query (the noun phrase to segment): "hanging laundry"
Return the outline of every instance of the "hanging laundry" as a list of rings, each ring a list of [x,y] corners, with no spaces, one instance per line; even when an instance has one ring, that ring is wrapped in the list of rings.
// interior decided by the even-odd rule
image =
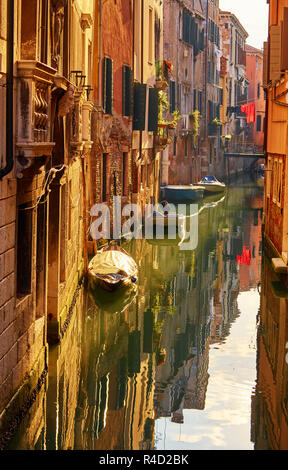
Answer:
[[[246,246],[243,247],[242,255],[237,255],[237,264],[239,265],[243,265],[250,266],[251,260],[251,250]]]
[[[252,123],[256,121],[256,114],[255,103],[249,103],[251,104],[246,104],[241,106],[241,112],[246,114],[247,121],[247,125],[249,123]]]

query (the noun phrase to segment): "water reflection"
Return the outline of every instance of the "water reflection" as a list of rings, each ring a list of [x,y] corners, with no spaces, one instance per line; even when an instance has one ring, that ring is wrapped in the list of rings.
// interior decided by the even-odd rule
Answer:
[[[268,259],[264,254],[263,258],[260,321],[258,332],[257,357],[257,380],[256,395],[253,402],[253,425],[255,449],[288,450],[288,358],[287,354],[288,346],[288,294],[283,285],[280,278],[274,273]]]
[[[261,258],[262,254],[261,226],[263,189],[249,178],[238,181],[229,188],[225,197],[206,199],[199,208],[199,243],[195,251],[181,251],[176,240],[135,240],[122,246],[136,259],[139,266],[139,281],[136,290],[115,294],[112,301],[102,292],[81,293],[76,313],[61,345],[50,351],[48,391],[23,424],[12,444],[14,448],[37,448],[58,449],[211,449],[254,448],[287,448],[287,368],[284,351],[287,340],[287,301],[264,260],[260,322],[256,376],[256,348],[257,316],[260,303]],[[42,416],[40,438],[28,441],[25,431],[37,414]],[[274,294],[280,291],[283,295],[279,298]]]

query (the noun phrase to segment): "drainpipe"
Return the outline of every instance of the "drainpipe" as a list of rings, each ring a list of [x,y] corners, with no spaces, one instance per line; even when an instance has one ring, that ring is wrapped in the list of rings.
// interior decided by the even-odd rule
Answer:
[[[100,0],[99,11],[99,41],[98,48],[99,46],[98,55],[98,102],[99,106],[101,102],[101,97],[102,81],[101,76],[102,78],[101,71],[101,66],[102,46],[102,0]]]
[[[6,166],[2,169],[0,169],[0,180],[6,175],[12,171],[14,165],[13,150],[13,116],[14,112],[13,108],[14,104],[13,89],[14,56],[14,0],[7,0],[7,60],[6,91]]]
[[[143,53],[144,41],[144,0],[142,0],[141,5],[141,84],[143,84],[144,68],[144,57]],[[143,131],[140,131],[140,146],[139,144],[140,156],[139,154],[140,163],[141,165],[142,155],[142,136]]]
[[[132,7],[133,8],[132,17],[133,24],[132,28],[132,63],[131,61],[132,69],[132,89],[133,95],[134,97],[134,92],[135,72],[134,62],[135,52],[135,0],[133,0]],[[132,175],[133,169],[133,120],[133,116],[134,112],[132,109],[131,135],[131,157],[130,155],[131,169],[132,167],[131,173]],[[132,183],[129,191],[130,201],[132,204],[133,184],[134,183]]]

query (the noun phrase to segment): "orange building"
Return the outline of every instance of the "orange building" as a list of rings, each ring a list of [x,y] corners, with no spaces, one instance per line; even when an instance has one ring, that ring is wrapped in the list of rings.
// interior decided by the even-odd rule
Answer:
[[[288,0],[270,0],[269,21],[269,33],[268,42],[264,44],[263,86],[267,89],[267,127],[266,158],[267,162],[265,184],[265,223],[264,232],[266,241],[273,251],[273,263],[274,269],[282,274],[287,283],[288,265],[288,189],[287,185],[288,175],[287,145],[288,101],[288,58],[287,49],[288,27]]]
[[[246,67],[247,79],[249,80],[248,93],[248,103],[255,103],[256,121],[252,123],[248,124],[249,131],[248,138],[248,142],[254,142],[256,146],[262,150],[264,143],[265,119],[265,93],[262,85],[263,79],[263,51],[255,48],[249,45],[246,45]]]

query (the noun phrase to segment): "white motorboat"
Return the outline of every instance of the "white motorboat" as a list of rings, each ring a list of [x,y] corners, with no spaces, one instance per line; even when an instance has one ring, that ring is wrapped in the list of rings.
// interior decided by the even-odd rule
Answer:
[[[218,181],[215,176],[206,176],[201,179],[201,181],[196,185],[202,187],[206,193],[215,193],[224,192],[226,188],[225,184]]]

